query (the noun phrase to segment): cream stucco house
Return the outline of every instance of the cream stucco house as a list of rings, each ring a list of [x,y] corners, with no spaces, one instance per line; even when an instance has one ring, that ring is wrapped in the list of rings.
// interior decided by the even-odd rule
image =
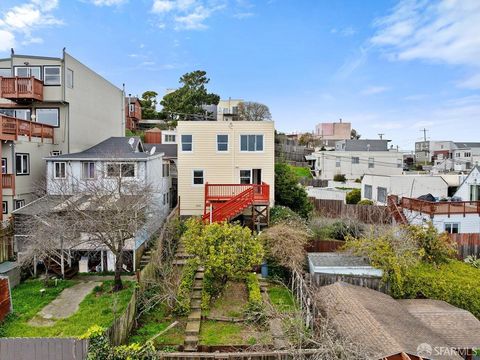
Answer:
[[[32,200],[36,185],[42,182],[45,172],[45,163],[43,159],[48,156],[82,151],[112,136],[122,136],[125,126],[124,92],[70,55],[64,50],[61,57],[49,57],[13,54],[8,58],[0,59],[0,130],[2,170],[0,176],[0,195],[3,208],[3,220],[7,219],[12,211],[21,207]]]
[[[217,221],[234,218],[242,214],[250,214],[255,219],[256,215],[266,215],[269,206],[273,206],[274,202],[274,121],[251,122],[247,121],[179,121],[177,128],[178,160],[178,189],[181,215],[203,215],[206,220]]]

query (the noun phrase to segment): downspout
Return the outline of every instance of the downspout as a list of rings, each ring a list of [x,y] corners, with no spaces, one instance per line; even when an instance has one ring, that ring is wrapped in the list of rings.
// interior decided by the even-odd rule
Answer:
[[[67,110],[65,116],[66,116],[64,130],[64,134],[63,138],[65,141],[65,135],[66,133],[67,147],[67,153],[70,153],[70,109],[69,104],[66,100],[66,85],[65,81],[66,77],[66,63],[65,61],[66,49],[64,46],[63,51],[63,60],[62,58],[63,66],[62,88],[63,89],[62,94],[62,105],[66,105]]]

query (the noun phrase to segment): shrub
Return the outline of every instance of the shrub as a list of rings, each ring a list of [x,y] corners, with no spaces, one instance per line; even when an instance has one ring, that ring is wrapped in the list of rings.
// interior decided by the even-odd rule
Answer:
[[[358,237],[362,235],[364,231],[364,226],[360,222],[353,220],[346,219],[344,220],[338,220],[333,222],[330,226],[330,235],[333,239],[338,240],[344,240],[348,237]]]
[[[342,182],[342,183],[346,182],[346,178],[345,174],[338,174],[334,175],[334,176],[333,180],[337,182]]]
[[[279,206],[272,207],[270,210],[270,223],[274,225],[279,223],[282,222],[291,220],[300,222],[304,221],[302,217],[288,207],[279,205]]]
[[[466,257],[464,260],[465,263],[469,264],[474,267],[478,269],[480,269],[480,258],[478,258],[474,255],[473,255]]]
[[[358,205],[372,205],[374,204],[372,200],[368,199],[362,199],[364,200],[360,200],[357,204]]]
[[[445,263],[450,259],[455,258],[457,253],[456,248],[456,243],[445,232],[440,234],[431,222],[429,222],[426,227],[417,225],[407,226],[407,234],[414,239],[422,250],[422,260],[426,262],[437,264]]]
[[[250,273],[246,275],[246,282],[248,293],[248,302],[247,306],[245,310],[245,315],[248,321],[257,323],[262,322],[266,319],[265,312],[265,308],[263,303],[263,299],[261,293],[260,286],[257,275],[254,273]]]
[[[287,206],[304,218],[308,218],[313,209],[313,206],[309,200],[305,190],[298,182],[298,178],[294,171],[286,164],[282,162],[275,165],[275,201],[277,205]]]
[[[190,311],[191,308],[190,305],[191,300],[190,295],[193,285],[195,277],[199,264],[197,259],[189,259],[183,268],[182,278],[179,287],[177,295],[175,309],[175,313],[179,315],[187,315]]]
[[[480,285],[480,270],[473,267],[460,261],[452,260],[447,263],[437,266],[430,264],[423,263],[411,268],[408,272],[404,284],[403,297],[408,298],[427,298],[441,300],[445,301],[453,305],[469,311],[475,316],[480,319],[480,297],[479,293]]]
[[[361,190],[359,189],[354,189],[347,193],[346,198],[346,203],[349,204],[357,204],[361,199]]]

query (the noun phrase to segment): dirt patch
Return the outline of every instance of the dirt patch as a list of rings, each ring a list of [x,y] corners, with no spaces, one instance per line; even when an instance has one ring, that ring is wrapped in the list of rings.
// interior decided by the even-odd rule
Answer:
[[[220,297],[214,301],[211,307],[210,311],[208,315],[214,317],[242,318],[245,307],[247,305],[248,297],[247,289],[245,283],[240,282],[228,281]]]

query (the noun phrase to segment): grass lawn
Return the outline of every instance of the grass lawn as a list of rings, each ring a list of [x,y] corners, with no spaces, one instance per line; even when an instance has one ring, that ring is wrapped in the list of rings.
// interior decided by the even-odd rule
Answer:
[[[180,322],[176,326],[154,340],[154,344],[156,348],[161,348],[164,346],[172,345],[172,346],[184,344],[185,328],[185,318],[175,319],[168,315],[165,306],[161,304],[147,314],[142,315],[139,321],[141,325],[136,329],[135,329],[129,339],[129,343],[138,343],[142,344],[165,329],[176,320]]]
[[[279,312],[290,312],[295,310],[296,308],[295,304],[295,300],[292,294],[288,288],[282,285],[270,285],[267,289],[270,301],[275,307]]]
[[[222,345],[244,345],[267,344],[271,343],[270,333],[263,329],[258,329],[252,326],[242,323],[236,323],[213,321],[202,321],[200,333],[200,344],[209,346]]]
[[[243,313],[248,301],[248,297],[246,285],[244,282],[239,282],[229,281],[225,286],[220,297],[214,301],[209,310],[208,315],[213,317],[217,316],[235,318],[243,318]]]
[[[313,178],[311,172],[309,168],[305,167],[290,166],[290,167],[295,173],[299,178]]]
[[[121,314],[130,300],[135,283],[124,281],[125,288],[120,292],[115,294],[109,292],[114,281],[105,281],[100,289],[95,290],[86,296],[79,306],[79,310],[70,317],[56,321],[52,326],[32,326],[27,323],[46,305],[56,298],[62,290],[75,284],[77,282],[65,280],[59,281],[58,286],[54,288],[47,288],[44,295],[40,297],[39,290],[43,288],[43,280],[31,280],[23,283],[12,290],[12,298],[14,313],[8,316],[4,323],[0,327],[0,334],[4,337],[74,337],[82,335],[94,324],[107,328],[114,319],[114,308],[117,315]]]

